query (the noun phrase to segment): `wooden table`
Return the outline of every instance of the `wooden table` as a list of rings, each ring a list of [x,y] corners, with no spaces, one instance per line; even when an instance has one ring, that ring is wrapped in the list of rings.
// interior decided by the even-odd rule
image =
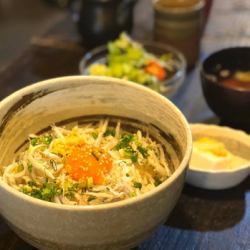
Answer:
[[[151,237],[137,248],[141,250],[190,249],[220,249],[224,250],[250,249],[250,177],[237,187],[223,191],[213,191],[203,190],[186,185],[178,203],[166,223],[159,228]],[[73,23],[68,18],[60,22],[42,37],[34,38],[30,46],[22,55],[0,73],[0,100],[14,91],[33,82],[58,76],[78,74],[78,64],[85,50],[77,43],[78,37]],[[227,29],[222,29],[219,25],[226,25],[220,12],[224,11],[228,17],[232,16],[243,23],[241,14],[247,18],[250,13],[249,2],[241,0],[237,1],[221,0],[215,2],[207,28],[202,42],[203,48],[201,57],[214,50],[223,46],[223,40],[230,46],[230,42],[237,44],[237,39],[231,35],[238,32],[237,24],[234,32],[226,33]],[[197,68],[189,73],[184,84],[172,100],[183,112],[190,122],[198,122],[210,120],[214,117],[206,104],[202,95]],[[18,250],[35,249],[23,241],[11,231],[0,217],[0,249]],[[152,30],[152,13],[148,0],[143,0],[137,8],[144,8],[146,14],[137,17],[135,29],[140,30],[141,37],[149,37]],[[242,34],[238,43],[243,44],[249,43],[247,27],[245,33]],[[226,10],[221,7],[226,4]]]

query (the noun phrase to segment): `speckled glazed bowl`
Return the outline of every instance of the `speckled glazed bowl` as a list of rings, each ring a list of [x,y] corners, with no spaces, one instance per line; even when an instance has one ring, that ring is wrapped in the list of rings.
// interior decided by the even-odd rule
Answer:
[[[43,249],[65,249],[69,250],[84,249],[96,250],[105,249],[128,249],[137,245],[150,235],[159,225],[165,221],[178,200],[183,186],[185,174],[191,152],[191,133],[188,125],[182,114],[172,103],[162,96],[144,87],[122,80],[107,78],[76,76],[72,77],[57,78],[45,81],[27,87],[11,95],[0,103],[0,167],[11,162],[17,151],[30,133],[36,133],[54,123],[61,121],[69,120],[89,115],[113,115],[131,118],[156,126],[167,135],[180,159],[181,163],[177,167],[173,175],[166,181],[151,191],[142,196],[108,204],[92,206],[83,206],[61,205],[47,202],[27,196],[11,188],[0,179],[0,212],[12,229],[22,238],[34,246]]]

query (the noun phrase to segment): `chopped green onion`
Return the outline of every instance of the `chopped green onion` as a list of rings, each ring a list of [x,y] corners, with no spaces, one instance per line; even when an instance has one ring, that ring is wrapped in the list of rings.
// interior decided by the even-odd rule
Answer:
[[[131,156],[131,161],[134,163],[136,163],[138,159],[138,155],[136,151],[135,153],[132,153]]]
[[[44,144],[50,145],[49,144],[51,143],[52,139],[53,139],[51,135],[47,135],[40,137],[41,142]]]
[[[132,147],[129,146],[124,149],[125,157],[126,157],[130,158],[133,163],[136,163],[138,159],[138,152],[133,150]]]
[[[93,138],[96,139],[98,138],[98,133],[97,132],[93,132],[92,135]]]
[[[30,162],[29,162],[27,165],[28,170],[31,174],[33,166]]]
[[[155,178],[154,186],[155,184],[155,186],[159,186],[162,182],[159,178]]]
[[[30,139],[30,142],[32,146],[35,146],[40,144],[44,144],[49,145],[51,143],[52,139],[53,139],[51,135],[41,135],[43,136],[34,137]]]
[[[24,193],[36,198],[47,201],[52,201],[53,199],[56,195],[60,195],[62,193],[62,189],[59,188],[55,183],[46,181],[47,182],[43,183],[42,187],[38,187],[32,184],[36,184],[34,182],[30,182],[29,184],[24,186],[22,190]]]
[[[78,191],[79,187],[79,184],[78,183],[74,183],[68,187],[68,191],[70,191],[74,192]]]
[[[92,202],[91,201],[96,199],[96,197],[92,195],[90,195],[87,200],[88,202]]]
[[[111,136],[113,136],[114,138],[115,134],[115,129],[107,129],[105,133],[104,132],[104,137]]]
[[[27,184],[32,187],[32,186],[36,186],[36,184],[34,180],[31,180],[30,182],[29,180]]]
[[[36,146],[38,143],[38,138],[36,137],[33,138],[32,139],[31,137],[30,142],[32,146]]]
[[[18,165],[16,168],[16,172],[18,173],[22,171],[23,171],[24,168],[22,164]]]
[[[141,153],[144,158],[147,158],[148,156],[148,152],[147,148],[141,147],[143,146],[138,146],[137,148],[140,153]]]
[[[65,195],[69,200],[73,200],[75,197],[74,192],[70,191],[65,194]]]
[[[134,187],[140,189],[142,188],[142,184],[139,182],[134,182]]]
[[[131,134],[124,134],[117,145],[116,145],[115,149],[117,149],[118,150],[129,146],[129,144],[134,138],[135,137]]]
[[[32,191],[32,187],[28,185],[26,185],[22,187],[22,192],[26,194],[28,194]]]

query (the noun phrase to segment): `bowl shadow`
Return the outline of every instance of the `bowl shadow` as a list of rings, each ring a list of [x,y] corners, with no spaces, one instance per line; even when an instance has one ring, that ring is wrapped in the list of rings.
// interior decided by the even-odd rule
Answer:
[[[245,210],[245,194],[250,188],[250,176],[238,186],[225,190],[207,190],[193,187],[187,184],[185,186],[179,201],[165,224],[167,226],[184,229],[189,229],[202,232],[209,231],[220,231],[232,227],[241,221],[244,216]]]

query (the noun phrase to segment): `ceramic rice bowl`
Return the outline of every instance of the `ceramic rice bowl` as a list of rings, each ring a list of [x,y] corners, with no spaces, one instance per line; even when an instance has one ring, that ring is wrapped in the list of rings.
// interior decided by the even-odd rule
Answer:
[[[145,123],[151,124],[157,127],[166,134],[173,144],[173,148],[180,158],[181,162],[171,177],[166,181],[151,191],[141,196],[109,204],[85,206],[62,205],[48,202],[33,198],[15,190],[0,179],[0,213],[12,229],[22,238],[34,246],[41,249],[65,249],[69,250],[84,249],[96,250],[103,249],[128,249],[136,246],[148,237],[159,225],[165,221],[179,198],[184,182],[187,167],[191,152],[191,133],[188,125],[182,114],[172,103],[162,96],[144,87],[120,79],[77,76],[52,79],[29,86],[9,96],[0,103],[0,166],[4,166],[12,161],[20,147],[25,141],[30,133],[36,133],[52,124],[89,115],[113,115],[135,119]]]

